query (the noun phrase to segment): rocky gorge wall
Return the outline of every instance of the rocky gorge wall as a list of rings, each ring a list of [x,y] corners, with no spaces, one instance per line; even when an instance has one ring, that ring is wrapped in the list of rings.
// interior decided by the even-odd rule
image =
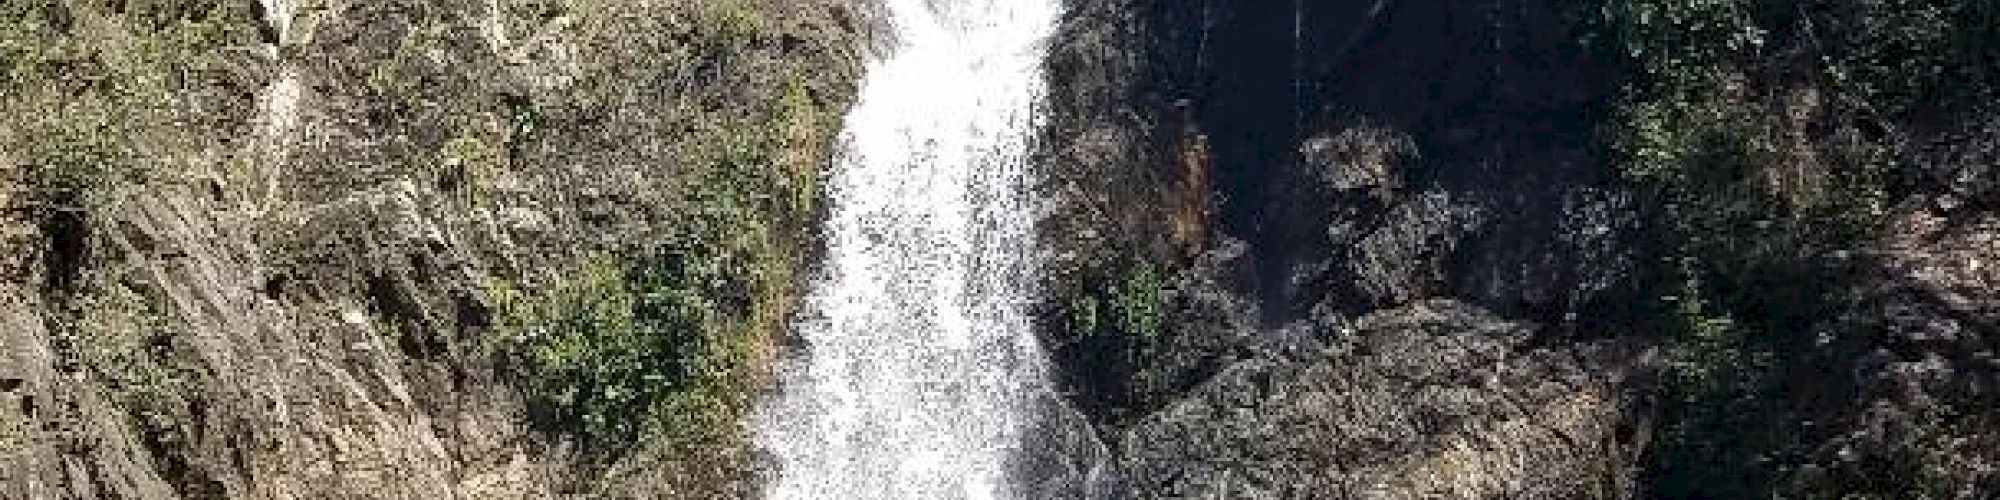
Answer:
[[[854,2],[668,1],[164,1],[96,2],[37,0],[0,5],[0,256],[0,480],[5,498],[549,498],[563,496],[730,498],[749,494],[756,474],[734,419],[747,411],[793,295],[791,278],[807,265],[822,165],[853,89],[869,28],[869,10]]]
[[[1527,498],[1740,497],[1989,498],[1999,491],[2000,187],[1991,104],[2000,91],[2000,12],[1987,3],[1920,0],[1363,1],[1359,2],[1072,0],[1045,64],[1051,88],[1037,158],[1048,202],[1049,295],[1036,316],[1064,400],[1034,424],[1053,450],[1012,472],[1030,493],[1142,498],[1441,497]],[[760,463],[737,424],[766,379],[802,276],[813,266],[823,166],[874,30],[869,6],[844,0],[140,1],[29,0],[0,4],[0,476],[3,498],[492,497],[740,498],[754,494]]]
[[[1402,497],[1577,498],[1877,495],[1976,498],[1993,493],[1987,421],[1995,300],[1989,275],[1993,173],[1961,155],[1991,149],[1978,111],[1946,112],[1942,103],[1991,91],[1997,48],[1981,40],[1991,9],[1932,2],[1854,2],[1805,8],[1782,2],[1179,2],[1076,0],[1048,62],[1054,95],[1044,157],[1059,209],[1045,236],[1057,257],[1042,330],[1070,399],[1110,444],[1129,487],[1140,498]],[[1176,232],[1188,161],[1211,165],[1218,198],[1205,221],[1212,243],[1190,250]],[[1952,62],[1938,80],[1888,78],[1899,51],[1918,46]]]

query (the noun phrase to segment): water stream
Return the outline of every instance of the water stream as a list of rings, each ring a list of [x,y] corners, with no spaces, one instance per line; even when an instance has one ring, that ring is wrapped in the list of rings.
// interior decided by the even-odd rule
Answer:
[[[777,467],[764,493],[774,499],[977,499],[1018,497],[1010,480],[1010,462],[1021,450],[1048,372],[1033,337],[1027,309],[1037,296],[1035,227],[1041,209],[1030,195],[1029,140],[1038,128],[1036,107],[1043,93],[1042,54],[1059,15],[1058,0],[887,0],[885,4],[896,47],[869,65],[859,101],[845,121],[846,150],[829,175],[831,210],[825,231],[828,247],[825,275],[815,283],[795,328],[806,344],[781,365],[780,392],[761,407],[755,422],[758,444],[775,458]]]

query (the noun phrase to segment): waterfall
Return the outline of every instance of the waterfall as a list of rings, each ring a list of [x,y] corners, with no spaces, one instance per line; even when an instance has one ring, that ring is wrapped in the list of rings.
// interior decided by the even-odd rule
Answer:
[[[259,0],[259,4],[265,17],[264,20],[277,35],[277,43],[281,44],[289,41],[287,37],[292,19],[294,5],[292,0]]]
[[[753,423],[759,444],[776,462],[764,493],[777,499],[898,498],[1010,498],[1010,460],[1020,449],[1048,372],[1032,333],[1027,307],[1036,299],[1036,223],[1041,209],[1028,194],[1033,183],[1026,153],[1038,123],[1036,108],[1043,91],[1041,56],[1059,15],[1058,0],[886,0],[896,48],[869,65],[859,100],[845,122],[846,149],[830,173],[827,263],[794,326],[805,345],[780,365],[778,393],[761,406]]]

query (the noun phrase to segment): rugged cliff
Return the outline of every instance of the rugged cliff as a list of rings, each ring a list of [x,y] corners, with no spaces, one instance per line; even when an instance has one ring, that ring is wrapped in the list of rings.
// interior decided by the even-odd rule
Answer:
[[[1746,1],[1541,2],[1537,1],[1214,2],[1076,1],[1048,64],[1054,89],[1045,165],[1060,209],[1045,238],[1059,250],[1043,330],[1072,401],[1110,441],[1133,492],[1142,497],[1448,496],[1453,497],[1724,497],[1865,495],[1979,498],[1992,495],[1993,342],[1999,302],[1991,273],[1994,202],[1989,105],[2000,77],[1991,6],[1919,1],[1758,2]],[[1185,249],[1180,212],[1190,160],[1212,166],[1217,200],[1203,220],[1213,243]]]
[[[2000,488],[2000,119],[2000,9],[1991,3],[1932,0],[1375,0],[1363,2],[1074,0],[1045,62],[1051,88],[1037,154],[1051,215],[1042,235],[1052,254],[1038,326],[1062,388],[1014,473],[1024,490],[1043,497],[1992,498]],[[824,164],[875,30],[861,0],[125,0],[14,0],[0,6],[0,478],[2,498],[546,497],[735,498],[751,495],[763,469],[738,423],[761,388],[814,249]]]
[[[543,498],[567,494],[649,497],[746,496],[754,468],[735,422],[758,387],[808,253],[818,204],[818,176],[857,78],[869,18],[857,2],[671,1],[33,1],[0,5],[0,322],[0,494],[11,498],[426,497]]]

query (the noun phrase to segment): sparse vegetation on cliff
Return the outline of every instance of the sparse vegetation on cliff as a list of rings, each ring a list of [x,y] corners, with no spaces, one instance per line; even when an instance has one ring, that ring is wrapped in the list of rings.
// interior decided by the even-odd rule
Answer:
[[[1885,234],[1909,230],[1886,225],[1896,213],[1921,210],[1951,168],[1922,152],[1940,134],[1976,123],[2000,87],[2000,40],[1994,31],[2000,10],[1987,3],[1858,0],[1810,3],[1727,0],[1665,0],[1604,4],[1589,39],[1628,71],[1615,119],[1606,125],[1615,166],[1649,203],[1660,239],[1657,272],[1665,278],[1654,299],[1666,302],[1663,326],[1670,372],[1664,439],[1653,453],[1655,490],[1665,496],[1709,495],[1738,496],[1835,491],[1900,496],[1956,495],[1975,477],[1955,477],[1913,463],[1898,450],[1852,459],[1848,470],[1832,475],[1803,475],[1784,469],[1823,457],[1822,443],[1848,410],[1814,403],[1802,394],[1835,394],[1857,381],[1824,378],[1828,368],[1853,363],[1876,332],[1825,321],[1848,306],[1848,291],[1869,278],[1855,272],[1862,252]],[[1953,395],[1937,405],[1972,404]]]
[[[565,492],[637,497],[733,497],[755,486],[738,420],[759,390],[811,252],[820,203],[819,174],[855,85],[869,30],[869,6],[845,0],[620,2],[591,0],[218,2],[203,0],[115,2],[31,0],[0,6],[0,260],[0,405],[31,409],[10,426],[0,480],[50,486],[24,493],[35,498],[283,497],[333,489],[399,496],[543,497]]]
[[[1240,407],[1241,394],[1200,389],[1212,371],[1195,370],[1193,385],[1166,384],[1159,411],[1102,405],[1099,375],[1144,371],[1093,364],[1098,359],[1135,359],[1130,366],[1167,367],[1186,359],[1211,359],[1225,373],[1328,364],[1326,347],[1354,341],[1353,320],[1437,298],[1473,303],[1509,319],[1536,322],[1525,358],[1567,352],[1613,365],[1591,369],[1625,399],[1587,414],[1618,426],[1601,448],[1580,448],[1605,485],[1587,497],[1981,497],[1996,492],[1996,435],[1970,423],[1993,420],[1992,326],[2000,306],[1990,268],[1995,203],[1993,100],[2000,88],[2000,19],[1994,3],[1921,0],[1541,2],[1537,1],[1217,4],[1108,0],[1079,2],[1049,64],[1057,102],[1047,145],[1061,209],[1055,222],[1057,317],[1103,318],[1100,290],[1116,289],[1131,258],[1158,264],[1173,297],[1207,294],[1250,301],[1284,323],[1252,334],[1213,319],[1244,305],[1169,301],[1161,314],[1165,342],[1139,347],[1060,343],[1064,335],[1107,328],[1094,321],[1049,322],[1079,407],[1116,432],[1152,424],[1226,430],[1232,417],[1176,414],[1189,407]],[[1272,130],[1216,146],[1216,169],[1273,180],[1274,186],[1220,183],[1219,199],[1258,219],[1222,225],[1207,261],[1178,262],[1159,250],[1170,237],[1156,203],[1103,203],[1164,198],[1171,188],[1169,151],[1159,131],[1178,128],[1165,103],[1192,96],[1203,129]],[[1262,442],[1184,448],[1145,463],[1161,497],[1207,492],[1198,477],[1226,469],[1278,485],[1343,478],[1365,467],[1331,459],[1299,474],[1253,452]],[[1369,449],[1388,422],[1339,422],[1335,449]],[[1407,346],[1424,357],[1448,351],[1480,333],[1467,328]],[[1469,466],[1435,486],[1476,489],[1498,469]],[[1516,435],[1479,434],[1481,458],[1518,443]],[[1264,107],[1278,83],[1293,90],[1291,116]],[[1263,75],[1279,53],[1296,59],[1289,74]],[[1422,483],[1397,484],[1387,491],[1418,497]],[[1288,41],[1265,33],[1279,25],[1296,27]],[[1437,383],[1400,381],[1390,386],[1420,391]],[[1341,363],[1394,357],[1369,351]],[[1507,464],[1547,468],[1547,457]],[[1289,129],[1300,144],[1270,139]],[[1450,422],[1494,423],[1456,414]]]
[[[1405,0],[1381,2],[1222,2],[1073,0],[1046,64],[1050,89],[1036,165],[1048,203],[1046,299],[1039,324],[1066,399],[1084,417],[1049,416],[1074,449],[1103,454],[1138,497],[1277,496],[1988,498],[2000,487],[2000,55],[2000,3],[1980,0]],[[345,491],[399,498],[744,498],[764,473],[739,424],[762,389],[817,245],[824,166],[871,43],[870,6],[863,0],[10,0],[0,6],[0,480],[5,498],[286,498]]]

